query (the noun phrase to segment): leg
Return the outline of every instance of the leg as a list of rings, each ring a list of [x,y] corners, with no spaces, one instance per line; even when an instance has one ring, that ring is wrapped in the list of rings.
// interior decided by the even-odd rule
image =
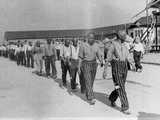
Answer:
[[[55,63],[55,59],[53,58],[51,58],[51,62],[52,72],[52,76],[55,77],[57,76],[57,72]]]
[[[93,69],[91,65],[93,65],[88,63],[83,63],[83,70],[82,68],[84,77],[86,88],[86,96],[89,101],[93,100],[95,98],[94,95],[92,87],[92,82],[91,78],[92,80],[91,69]]]
[[[31,54],[31,67],[34,68],[34,57],[32,53]]]
[[[49,76],[50,74],[50,61],[49,57],[46,57],[45,62],[45,66],[46,76]]]
[[[82,71],[81,69],[81,73],[79,75],[80,84],[81,88],[81,93],[84,93],[86,89],[85,84],[84,76]]]
[[[66,81],[67,69],[65,64],[64,61],[61,60],[61,64],[62,72],[62,81],[64,86],[66,86]]]
[[[97,69],[97,65],[98,67],[97,63],[93,63],[95,64],[92,64],[91,75],[91,79],[92,85],[91,83],[92,86],[92,90],[93,88],[93,86],[96,75]]]
[[[70,72],[71,78],[71,87],[72,89],[76,89],[76,77],[78,69],[78,63],[77,63],[73,61],[71,62],[72,66],[71,64],[70,69],[71,74]]]

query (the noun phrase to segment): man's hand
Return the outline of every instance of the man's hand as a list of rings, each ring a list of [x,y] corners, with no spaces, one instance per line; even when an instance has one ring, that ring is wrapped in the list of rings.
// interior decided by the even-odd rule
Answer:
[[[45,56],[42,56],[42,59],[45,60]]]
[[[80,75],[81,74],[81,70],[79,65],[78,70],[78,74]]]

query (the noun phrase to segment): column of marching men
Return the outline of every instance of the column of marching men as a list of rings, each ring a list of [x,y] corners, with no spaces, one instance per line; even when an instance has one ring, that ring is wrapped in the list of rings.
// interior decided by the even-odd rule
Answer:
[[[76,38],[71,40],[67,39],[62,42],[52,41],[52,39],[46,39],[46,44],[42,44],[38,41],[34,44],[31,42],[26,42],[28,41],[22,42],[18,41],[16,44],[2,45],[0,47],[0,56],[3,56],[17,62],[17,66],[18,65],[34,68],[37,69],[35,73],[41,76],[43,73],[43,62],[45,67],[45,75],[48,79],[50,77],[54,79],[57,79],[56,61],[60,60],[61,64],[62,76],[61,87],[66,89],[67,85],[67,71],[70,76],[70,82],[71,92],[78,92],[78,87],[77,74],[79,77],[80,88],[81,94],[85,95],[87,100],[90,105],[94,105],[96,101],[93,89],[96,74],[98,65],[104,68],[103,77],[105,80],[108,75],[108,69],[111,64],[113,82],[115,87],[113,91],[110,95],[109,98],[112,107],[116,107],[116,101],[119,96],[121,104],[121,111],[126,114],[129,114],[129,104],[126,91],[125,86],[128,70],[133,70],[141,72],[142,70],[142,66],[140,61],[144,53],[143,43],[141,43],[139,37],[134,40],[130,37],[124,31],[120,31],[115,34],[115,38],[111,39],[106,38],[101,42],[96,42],[94,33],[90,33],[85,37],[83,41],[80,41]],[[99,48],[102,46],[103,50]]]

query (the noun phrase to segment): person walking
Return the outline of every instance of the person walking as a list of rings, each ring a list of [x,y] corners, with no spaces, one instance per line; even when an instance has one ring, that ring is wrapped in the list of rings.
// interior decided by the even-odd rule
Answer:
[[[34,64],[33,51],[33,47],[32,42],[29,42],[26,49],[26,54],[27,60],[26,58],[27,62],[27,67],[31,67],[34,68]]]
[[[106,61],[110,62],[112,67],[112,73],[113,81],[115,86],[115,90],[111,92],[110,96],[109,97],[110,103],[111,101],[111,106],[115,107],[114,106],[116,105],[115,102],[119,96],[120,99],[121,105],[121,111],[125,113],[125,114],[129,114],[129,105],[126,92],[125,89],[125,85],[127,76],[128,68],[127,63],[130,59],[129,58],[129,52],[127,48],[124,43],[124,42],[126,38],[126,33],[123,31],[119,31],[117,37],[118,38],[114,41],[112,43],[108,52]]]
[[[63,87],[67,87],[67,79],[66,81],[67,71],[68,71],[70,76],[71,76],[70,65],[71,65],[70,61],[71,51],[70,47],[70,43],[69,39],[67,39],[63,42],[65,42],[64,45],[62,45],[60,52],[61,62],[62,76],[62,83]]]
[[[76,78],[78,71],[79,59],[78,54],[79,56],[79,50],[78,39],[74,38],[72,41],[73,43],[74,44],[70,46],[71,51],[70,58],[70,63],[71,61],[70,67],[71,81],[71,88],[73,92],[77,91],[77,87]]]
[[[106,37],[104,41],[103,39],[104,49],[104,59],[107,59],[107,56],[109,48],[110,47],[112,42],[111,41],[111,40],[107,38]],[[109,74],[108,75],[109,62],[107,61],[105,61],[103,75],[103,79],[106,79]]]
[[[141,64],[141,59],[144,53],[144,47],[142,43],[141,44],[140,39],[141,38],[137,37],[133,46],[134,51],[133,52],[133,56],[135,64],[136,69],[136,73],[139,69],[139,72],[142,72],[142,68],[143,68]]]
[[[49,37],[47,40],[47,44],[44,46],[44,57],[43,57],[45,61],[45,66],[46,76],[49,77],[51,75],[52,78],[55,79],[57,78],[57,72],[55,63],[57,58],[56,55],[56,51],[55,46],[51,44],[51,40],[52,41]],[[50,73],[50,67],[52,70],[52,76]]]
[[[39,41],[37,41],[34,46],[33,49],[34,58],[35,64],[36,72],[40,77],[42,75],[43,63],[43,58],[42,60],[43,54],[43,48],[41,46]]]
[[[86,97],[88,101],[91,105],[94,105],[96,101],[95,100],[94,92],[93,91],[93,87],[96,74],[98,64],[97,63],[97,57],[102,65],[103,61],[102,54],[102,52],[101,52],[99,47],[95,42],[95,35],[93,33],[89,33],[87,36],[87,42],[82,44],[79,51],[79,68],[78,70],[80,74],[82,72],[84,78],[85,84],[85,89]]]
[[[17,46],[15,49],[15,53],[13,54],[16,56],[16,60],[18,67],[20,64],[20,45],[18,41]]]

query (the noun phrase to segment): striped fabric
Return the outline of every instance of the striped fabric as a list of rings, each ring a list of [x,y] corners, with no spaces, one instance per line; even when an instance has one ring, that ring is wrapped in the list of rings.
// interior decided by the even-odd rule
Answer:
[[[96,74],[97,67],[98,65],[96,61],[83,61],[82,64],[82,70],[85,83],[86,91],[86,96],[88,100],[91,100],[95,98],[93,90],[93,86]]]
[[[123,62],[125,61],[121,61],[113,60],[111,61],[112,69],[112,73],[113,79],[115,86],[119,86],[119,88],[115,90],[110,94],[109,99],[113,102],[115,102],[117,100],[118,96],[119,96],[121,103],[122,110],[126,110],[129,109],[129,105],[126,92],[125,89],[125,84],[127,76],[128,69],[127,65],[127,61]]]

